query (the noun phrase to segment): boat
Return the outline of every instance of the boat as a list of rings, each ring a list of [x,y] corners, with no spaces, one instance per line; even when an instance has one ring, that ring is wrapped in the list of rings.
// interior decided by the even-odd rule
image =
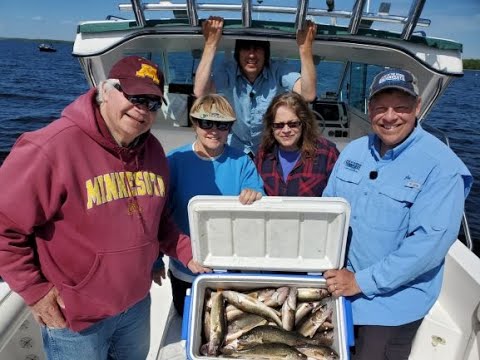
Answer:
[[[44,52],[55,52],[57,51],[51,43],[41,43],[38,47],[39,51]]]
[[[261,5],[263,1],[239,0],[235,3],[198,3],[194,0],[177,3],[168,2],[144,3],[139,0],[132,0],[128,3],[119,5],[119,9],[129,15],[129,19],[108,16],[106,20],[79,23],[72,53],[79,61],[90,86],[94,86],[105,77],[113,63],[127,55],[136,54],[149,58],[164,69],[166,82],[164,92],[168,104],[162,107],[152,131],[159,139],[167,151],[179,145],[193,140],[193,131],[189,126],[187,114],[193,95],[193,81],[204,43],[200,22],[211,14],[225,17],[224,33],[217,58],[233,57],[235,39],[269,40],[271,45],[271,57],[299,64],[298,51],[295,38],[296,30],[303,28],[306,19],[313,19],[318,25],[314,49],[314,58],[318,73],[318,98],[312,104],[324,135],[341,149],[351,141],[367,133],[370,128],[366,113],[368,87],[374,75],[385,68],[392,67],[408,69],[418,78],[423,103],[419,119],[423,127],[448,143],[448,136],[423,121],[426,116],[451,83],[462,75],[462,45],[454,41],[428,37],[425,33],[431,21],[421,17],[426,0],[412,0],[407,14],[390,14],[389,3],[382,3],[376,12],[366,8],[367,0],[356,0],[352,8],[345,10],[334,9],[333,0],[323,3],[297,0],[297,7]],[[446,256],[443,287],[439,298],[423,322],[414,340],[410,360],[475,360],[480,359],[480,260],[472,251],[473,246],[465,215],[462,224],[465,241],[456,240]],[[0,283],[0,359],[44,359],[38,327],[20,297],[9,289],[7,283]],[[162,287],[152,283],[151,293],[152,297],[151,347],[148,359],[185,359],[185,341],[180,337],[182,325],[168,300],[172,298],[168,278]],[[382,29],[385,24],[396,28],[392,30]]]

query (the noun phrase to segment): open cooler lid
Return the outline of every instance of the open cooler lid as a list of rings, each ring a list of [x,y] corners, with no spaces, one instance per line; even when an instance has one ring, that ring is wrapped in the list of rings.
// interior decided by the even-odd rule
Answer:
[[[265,196],[251,205],[242,205],[236,196],[202,196],[193,196],[188,205],[188,212],[193,258],[204,266],[221,270],[266,271],[307,272],[312,273],[321,272],[330,269],[343,267],[346,243],[349,225],[350,207],[344,198],[298,197],[281,197]]]

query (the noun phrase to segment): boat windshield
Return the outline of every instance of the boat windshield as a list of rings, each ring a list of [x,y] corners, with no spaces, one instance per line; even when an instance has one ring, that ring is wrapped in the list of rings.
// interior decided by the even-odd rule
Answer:
[[[322,60],[316,62],[317,74],[317,96],[319,100],[336,101],[345,103],[363,113],[366,113],[366,103],[370,85],[375,75],[384,69],[384,67],[372,64],[336,61],[328,61]],[[193,92],[193,85],[195,73],[201,56],[201,51],[170,51],[166,54],[153,52],[147,53],[137,53],[135,54],[149,58],[165,70],[165,76],[168,84],[174,84],[179,88],[183,88],[188,93]],[[214,62],[214,67],[219,65],[227,59],[233,57],[230,53],[220,52],[216,56]],[[300,61],[297,59],[286,59],[276,58],[272,56],[272,60],[283,61],[287,61],[300,71]]]

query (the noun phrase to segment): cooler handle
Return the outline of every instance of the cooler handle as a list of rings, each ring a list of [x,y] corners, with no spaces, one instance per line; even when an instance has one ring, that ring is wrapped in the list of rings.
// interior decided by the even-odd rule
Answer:
[[[351,303],[347,298],[343,297],[345,313],[345,322],[346,322],[345,326],[347,338],[347,343],[348,347],[352,347],[355,343],[354,330],[353,320],[352,309]]]
[[[181,339],[183,340],[187,340],[188,336],[189,317],[191,304],[191,296],[188,290],[187,291],[187,295],[185,296],[184,303],[182,326]]]

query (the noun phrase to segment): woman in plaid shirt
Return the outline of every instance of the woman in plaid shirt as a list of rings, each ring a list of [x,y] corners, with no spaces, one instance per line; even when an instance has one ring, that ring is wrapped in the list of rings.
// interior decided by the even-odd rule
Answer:
[[[339,153],[334,143],[321,136],[315,116],[302,96],[292,91],[276,96],[268,108],[263,120],[264,130],[261,146],[255,160],[257,168],[264,182],[265,194],[272,196],[321,196]]]

